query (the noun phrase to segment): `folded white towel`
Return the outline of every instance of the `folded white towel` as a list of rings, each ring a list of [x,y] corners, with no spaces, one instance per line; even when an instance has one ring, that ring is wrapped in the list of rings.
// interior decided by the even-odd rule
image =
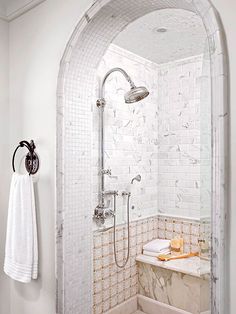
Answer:
[[[164,255],[170,254],[170,250],[168,249],[166,250],[161,251],[163,252],[158,252],[160,253],[144,250],[143,251],[143,255],[151,256],[154,257],[158,257],[159,255],[166,254]]]
[[[37,231],[36,221],[35,204],[32,176],[28,175],[22,175],[14,173],[12,177],[10,192],[8,214],[7,231],[5,253],[4,272],[13,279],[27,284],[32,279],[37,279],[38,273],[38,254]]]
[[[144,250],[157,253],[162,253],[162,251],[170,248],[170,240],[160,239],[155,239],[148,243],[143,246],[143,250]]]

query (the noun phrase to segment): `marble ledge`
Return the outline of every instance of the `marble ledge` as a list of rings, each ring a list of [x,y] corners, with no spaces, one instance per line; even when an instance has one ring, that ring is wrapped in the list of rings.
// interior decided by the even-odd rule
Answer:
[[[154,266],[178,272],[196,277],[200,277],[211,274],[210,273],[210,262],[205,260],[203,260],[198,257],[194,257],[182,259],[168,261],[164,262],[160,261],[155,257],[147,256],[142,254],[137,256],[136,261],[142,263],[148,264]]]

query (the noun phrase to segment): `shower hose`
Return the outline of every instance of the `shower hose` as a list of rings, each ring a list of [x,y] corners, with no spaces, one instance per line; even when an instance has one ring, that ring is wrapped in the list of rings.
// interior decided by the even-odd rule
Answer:
[[[116,246],[116,196],[114,193],[114,224],[113,233],[113,237],[114,243],[113,241],[114,249],[114,253],[115,263],[118,268],[124,268],[126,265],[129,259],[130,251],[130,212],[130,193],[127,193],[128,198],[127,199],[127,222],[128,240],[128,245],[127,254],[125,260],[123,264],[121,264],[118,262]]]

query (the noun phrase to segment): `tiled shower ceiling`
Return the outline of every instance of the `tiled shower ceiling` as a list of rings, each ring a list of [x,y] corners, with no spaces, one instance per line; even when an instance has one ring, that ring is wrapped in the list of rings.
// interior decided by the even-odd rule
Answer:
[[[117,45],[151,61],[159,64],[196,55],[203,53],[206,39],[206,34],[201,20],[197,14],[185,10],[169,9],[158,10],[144,16],[126,27],[117,37],[114,42]],[[164,28],[166,32],[157,31]]]

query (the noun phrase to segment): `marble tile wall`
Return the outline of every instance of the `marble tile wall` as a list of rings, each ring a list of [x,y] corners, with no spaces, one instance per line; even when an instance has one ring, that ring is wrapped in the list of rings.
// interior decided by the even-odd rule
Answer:
[[[138,262],[139,286],[139,294],[140,294],[163,303],[173,306],[173,307],[187,311],[188,313],[199,314],[208,310],[210,306],[210,287],[209,274],[199,277],[158,267],[145,263]]]
[[[125,69],[130,75],[136,84],[147,86],[150,92],[150,96],[144,100],[135,104],[128,105],[124,103],[123,95],[129,86],[120,73],[113,73],[107,81],[105,91],[107,103],[105,113],[105,168],[112,169],[112,178],[105,177],[105,185],[107,190],[131,191],[131,219],[143,218],[160,213],[181,216],[199,218],[204,206],[200,207],[201,175],[200,111],[200,94],[203,56],[197,56],[164,64],[158,65],[115,45],[110,45],[97,70],[98,82],[110,68],[119,66]],[[98,204],[98,145],[99,141],[98,134],[98,110],[95,106],[93,110],[93,207]],[[118,197],[118,223],[125,222],[126,202],[124,198]],[[140,173],[143,179],[140,183],[130,184],[131,178]],[[107,198],[107,204],[112,206],[112,199]]]
[[[158,169],[158,135],[157,104],[158,100],[157,85],[157,75],[158,67],[155,63],[151,62],[117,46],[111,45],[102,59],[97,71],[98,81],[103,78],[107,71],[115,67],[120,67],[127,71],[137,86],[146,86],[151,94],[144,100],[134,104],[125,104],[124,99],[124,93],[129,90],[130,86],[123,76],[119,72],[115,72],[107,79],[105,87],[105,97],[107,102],[105,110],[105,168],[112,170],[112,177],[105,177],[105,186],[106,190],[131,191],[132,195],[131,200],[131,219],[143,218],[157,214],[157,191]],[[98,202],[98,144],[99,140],[98,127],[98,110],[95,106],[93,113],[93,206],[95,207]],[[118,215],[117,219],[120,224],[125,221],[124,213],[126,212],[126,199],[119,197],[117,199]],[[141,182],[131,185],[130,182],[139,173],[142,177]],[[108,196],[107,200],[108,204],[111,200]]]
[[[200,115],[201,142],[201,182],[200,186],[201,204],[201,215],[203,219],[211,216],[212,190],[212,170],[211,166],[212,162],[212,150],[211,146],[212,138],[212,110],[211,105],[212,101],[211,88],[211,77],[210,54],[208,45],[206,45],[205,50],[203,57],[202,70],[202,74],[200,82],[200,87],[201,91],[200,96],[200,102],[201,106]]]
[[[67,46],[61,62],[58,84],[58,90],[57,99],[58,103],[57,116],[58,120],[57,183],[57,189],[58,247],[57,271],[58,293],[58,313],[91,313],[91,265],[90,261],[91,251],[91,237],[92,215],[88,214],[88,208],[92,208],[90,188],[91,166],[90,154],[91,148],[91,129],[92,121],[90,113],[91,97],[96,66],[112,40],[123,28],[136,19],[152,11],[170,7],[180,9],[196,11],[201,17],[204,23],[211,49],[212,85],[211,91],[213,96],[212,103],[212,150],[213,186],[212,195],[213,211],[212,220],[213,255],[212,268],[212,312],[226,313],[225,276],[225,262],[224,257],[226,256],[225,235],[227,215],[227,181],[228,124],[229,119],[228,104],[228,63],[224,32],[219,15],[209,1],[200,0],[184,1],[169,1],[164,4],[160,1],[122,1],[118,0],[110,1],[102,0],[96,2],[86,13],[77,26]]]
[[[158,96],[158,133],[159,137],[158,156],[158,211],[165,214],[193,217],[200,217],[200,194],[201,172],[201,157],[200,153],[201,149],[200,134],[200,80],[202,73],[202,56],[197,56],[186,59],[179,60],[165,64],[159,65],[158,76],[158,86],[157,90]]]
[[[124,269],[120,269],[115,265],[113,249],[113,230],[102,232],[94,231],[93,238],[94,245],[93,254],[93,276],[94,280],[93,295],[93,302],[94,306],[93,311],[94,314],[100,314],[105,312],[133,296],[137,294],[138,288],[138,276],[136,260],[137,255],[141,254],[143,245],[152,239],[159,238],[170,239],[174,237],[183,237],[185,242],[184,249],[185,252],[194,251],[198,251],[198,240],[200,236],[200,231],[202,231],[199,220],[184,220],[179,218],[155,216],[138,220],[132,222],[130,228],[130,258],[128,263]],[[120,264],[124,261],[127,250],[127,226],[123,224],[118,226],[116,231],[118,260]]]
[[[123,95],[129,86],[120,73],[115,73],[108,79],[105,92],[107,103],[105,113],[105,168],[112,168],[112,178],[105,177],[105,185],[107,190],[131,191],[132,196],[130,209],[132,222],[131,229],[131,259],[123,271],[115,266],[113,252],[113,235],[112,230],[102,233],[94,231],[94,314],[103,313],[133,296],[137,293],[137,269],[135,257],[142,252],[142,245],[155,238],[171,239],[175,237],[184,237],[184,252],[199,251],[198,241],[200,236],[209,241],[209,223],[203,221],[199,222],[200,214],[200,188],[201,182],[200,163],[201,159],[200,146],[200,86],[202,70],[202,55],[166,64],[158,65],[114,45],[110,45],[99,66],[97,73],[99,81],[109,69],[118,66],[124,68],[130,75],[136,84],[145,85],[150,90],[150,95],[145,101],[130,105],[124,104]],[[125,249],[127,249],[127,236],[125,223],[126,199],[119,196],[117,204],[118,219],[118,257],[121,262],[125,257]],[[98,198],[98,142],[98,109],[93,107],[93,206],[97,206]],[[142,181],[131,186],[130,181],[136,174],[141,174]],[[107,204],[112,207],[112,199],[107,198]],[[111,220],[106,226],[112,224]]]

